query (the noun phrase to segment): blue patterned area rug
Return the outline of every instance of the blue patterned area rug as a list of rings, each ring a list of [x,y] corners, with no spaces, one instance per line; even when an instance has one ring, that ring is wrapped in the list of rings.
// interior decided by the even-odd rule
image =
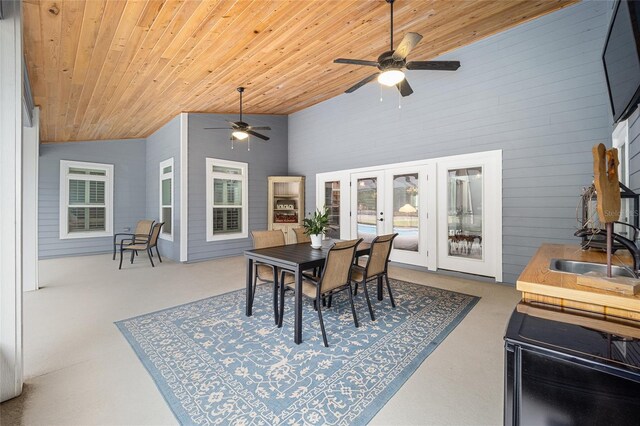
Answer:
[[[334,297],[333,306],[323,311],[330,348],[323,347],[318,319],[310,300],[303,299],[303,343],[297,346],[293,341],[293,296],[286,297],[285,322],[281,330],[274,325],[270,284],[258,286],[253,317],[244,316],[245,292],[240,290],[125,320],[116,323],[152,377],[180,423],[185,424],[289,425],[308,424],[341,425],[367,424],[427,357],[462,320],[478,301],[478,297],[391,279],[397,308],[392,310],[386,292],[384,301],[375,300],[375,285],[371,285],[376,321],[371,322],[362,291],[356,297],[356,308],[360,322],[359,329],[354,327],[346,291]]]

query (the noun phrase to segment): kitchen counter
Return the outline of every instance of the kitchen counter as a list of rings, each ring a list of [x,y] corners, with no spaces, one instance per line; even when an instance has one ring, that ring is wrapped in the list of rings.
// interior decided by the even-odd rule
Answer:
[[[606,252],[591,250],[583,251],[579,245],[543,244],[528,264],[517,281],[516,288],[522,292],[524,301],[555,305],[565,308],[577,309],[614,317],[640,321],[640,294],[634,296],[615,293],[577,284],[577,274],[553,271],[549,269],[551,258],[601,263],[606,263]],[[622,265],[632,265],[631,256],[625,251],[619,250],[614,256],[613,264]]]

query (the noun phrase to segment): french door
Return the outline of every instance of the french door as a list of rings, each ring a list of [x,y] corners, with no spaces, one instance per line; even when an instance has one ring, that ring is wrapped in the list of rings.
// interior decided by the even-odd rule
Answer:
[[[316,175],[316,207],[328,206],[330,213],[330,229],[326,236],[339,239],[361,238],[369,242],[378,235],[397,233],[391,255],[391,261],[426,267],[431,270],[444,269],[494,277],[499,281],[502,277],[502,228],[501,151],[478,153],[382,166],[370,169],[348,170],[324,173]]]
[[[438,268],[494,277],[501,275],[498,264],[498,256],[501,249],[500,232],[502,212],[498,207],[501,199],[500,158],[494,155],[480,155],[459,159],[454,157],[450,159],[444,159],[438,162]]]
[[[428,236],[431,230],[435,244],[435,215],[428,215],[429,198],[428,178],[430,166],[422,165],[351,174],[351,235],[355,238],[362,238],[369,243],[377,235],[397,233],[391,253],[391,260],[399,262],[435,268],[435,262],[429,266],[428,251]],[[436,198],[432,196],[432,204]]]

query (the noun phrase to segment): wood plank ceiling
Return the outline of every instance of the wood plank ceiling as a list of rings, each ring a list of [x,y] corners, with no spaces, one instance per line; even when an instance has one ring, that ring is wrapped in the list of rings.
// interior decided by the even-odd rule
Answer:
[[[41,106],[41,140],[51,142],[146,137],[180,112],[238,113],[237,86],[245,85],[245,113],[289,114],[338,95],[371,72],[371,68],[333,64],[333,58],[344,57],[374,60],[389,47],[389,6],[381,0],[97,0],[24,0],[24,40],[27,64],[36,105]],[[576,2],[571,0],[397,0],[394,7],[396,44],[408,30],[418,32],[425,37],[409,57],[414,60],[426,60]]]

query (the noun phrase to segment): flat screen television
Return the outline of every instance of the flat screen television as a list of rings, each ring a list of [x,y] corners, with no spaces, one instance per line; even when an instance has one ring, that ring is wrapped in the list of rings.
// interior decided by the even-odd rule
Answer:
[[[602,56],[613,118],[614,123],[624,120],[634,111],[640,99],[640,0],[618,0],[615,4]]]

